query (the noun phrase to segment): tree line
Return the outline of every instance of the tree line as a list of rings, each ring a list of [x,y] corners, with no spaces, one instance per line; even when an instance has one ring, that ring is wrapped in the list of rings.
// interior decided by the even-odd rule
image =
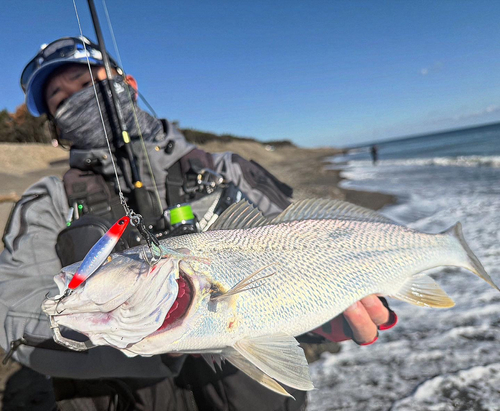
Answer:
[[[10,113],[5,109],[0,112],[0,142],[19,143],[50,143],[55,136],[50,131],[50,127],[49,122],[46,116],[36,117],[32,116],[27,109],[26,104],[19,105],[14,113]],[[243,141],[251,141],[267,145],[272,145],[277,147],[284,146],[293,146],[293,143],[287,140],[261,142],[254,138],[246,137],[240,137],[229,134],[224,134],[220,135],[213,133],[187,128],[185,129],[179,128],[183,133],[188,141],[194,144],[204,144],[213,141],[229,142],[234,140]],[[174,122],[177,126],[179,122]]]
[[[27,109],[26,105],[23,104],[18,107],[14,113],[10,113],[5,109],[0,112],[0,142],[19,143],[50,143],[52,139],[48,126],[48,122],[46,116],[36,117],[32,116]]]

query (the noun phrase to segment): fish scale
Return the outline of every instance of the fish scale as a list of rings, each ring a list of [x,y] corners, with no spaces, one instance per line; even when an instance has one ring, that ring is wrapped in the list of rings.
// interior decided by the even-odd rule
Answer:
[[[419,233],[401,226],[391,226],[387,224],[324,220],[309,220],[228,232],[218,231],[175,238],[166,241],[164,245],[171,249],[182,248],[193,250],[192,254],[206,258],[212,262],[209,266],[195,262],[191,263],[195,272],[206,272],[209,277],[230,287],[264,266],[273,264],[267,271],[276,272],[258,288],[248,291],[236,301],[238,314],[245,325],[240,332],[246,333],[250,327],[255,332],[268,333],[271,327],[282,327],[284,331],[294,335],[319,326],[361,298],[374,293],[391,294],[402,275],[402,271],[422,271],[438,265],[440,256],[449,244],[445,235],[438,236]],[[200,329],[206,333],[220,336],[222,346],[228,344],[227,337],[223,335],[226,325],[222,320],[216,330],[196,323],[193,343],[189,342],[189,334],[182,338],[188,349],[200,348]],[[328,234],[341,230],[346,234],[344,238],[351,238],[350,244],[332,243]],[[201,318],[217,318],[218,314],[208,311]],[[393,258],[407,248],[414,251],[405,253],[404,258]],[[361,276],[367,267],[370,271],[370,276]],[[237,266],[239,261],[246,261],[245,267]],[[317,254],[311,254],[310,250],[322,250]],[[233,333],[232,338],[239,338],[238,333]],[[349,245],[349,253],[344,251]],[[338,302],[332,305],[331,300]]]
[[[64,325],[86,334],[94,344],[111,345],[129,355],[151,355],[172,352],[219,354],[269,388],[284,395],[288,394],[276,381],[303,390],[312,389],[305,358],[294,337],[319,327],[365,296],[376,294],[391,296],[417,305],[444,308],[451,307],[454,303],[424,271],[439,266],[459,266],[467,269],[498,289],[465,242],[459,224],[440,234],[425,234],[396,223],[377,213],[345,202],[315,199],[297,202],[270,222],[246,201],[233,205],[215,222],[213,231],[176,237],[160,241],[164,256],[157,267],[148,267],[141,258],[141,247],[116,255],[72,294],[58,302],[59,310],[52,300],[44,301],[43,310],[59,325]],[[184,314],[171,323],[164,321],[171,307],[175,308],[178,289],[176,280],[181,275],[191,289],[191,300]],[[74,267],[55,277],[60,290],[78,267]],[[95,315],[98,320],[94,329],[91,320]],[[113,298],[109,301],[102,301],[105,294]]]

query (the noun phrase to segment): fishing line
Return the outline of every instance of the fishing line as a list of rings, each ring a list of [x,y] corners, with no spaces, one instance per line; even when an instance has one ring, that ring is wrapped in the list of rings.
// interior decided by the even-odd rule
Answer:
[[[110,154],[112,164],[116,180],[119,193],[120,201],[127,215],[133,219],[133,224],[135,225],[141,221],[134,211],[130,209],[125,199],[120,183],[117,169],[109,141],[107,132],[103,116],[102,111],[97,92],[95,81],[90,63],[89,57],[89,53],[86,47],[85,41],[81,40],[84,47],[87,63],[91,79],[95,97],[97,104],[100,117],[108,150]],[[73,3],[81,37],[84,38],[82,29],[79,15],[77,7],[75,0],[73,0]]]
[[[151,113],[155,118],[158,118],[156,111],[153,108],[149,103],[145,97],[141,92],[137,90],[137,92],[143,103],[147,106]]]
[[[157,238],[148,230],[144,224],[142,215],[137,213],[128,206],[120,184],[118,173],[111,148],[98,96],[94,78],[90,64],[89,56],[90,54],[87,50],[85,43],[77,6],[75,0],[73,0],[73,3],[83,45],[85,52],[95,97],[97,102],[98,111],[99,111],[108,150],[110,154],[119,193],[120,202],[126,214],[130,219],[130,223],[137,228],[140,234],[145,240],[152,256],[150,258],[144,253],[144,260],[151,266],[155,265],[162,257],[161,247]],[[111,75],[109,67],[106,66],[107,56],[104,45],[101,51],[106,70],[106,75],[110,84],[110,89],[113,93],[113,84],[111,84]],[[135,188],[138,189],[143,186],[139,179],[139,175],[135,165],[131,163],[131,170],[134,177],[135,181],[141,185]],[[128,134],[122,126],[122,135],[126,144],[130,142]],[[122,119],[120,109],[114,102],[120,123]],[[95,10],[92,3],[91,11],[92,17],[96,19]],[[157,195],[157,199],[160,205],[160,210],[162,209],[159,195],[156,186],[154,182]],[[130,160],[133,155],[129,146],[128,153]],[[137,117],[134,112],[137,124]],[[99,22],[94,21],[94,25]],[[124,72],[120,68],[121,74]],[[129,92],[129,99],[131,97]],[[99,38],[100,29],[98,35]]]
[[[104,0],[102,0],[103,7],[105,12],[106,18],[110,31],[112,38],[113,46],[120,66],[123,70],[123,66],[121,58],[114,33],[113,26],[112,26],[106,3]]]
[[[141,128],[139,123],[135,106],[129,87],[126,87],[127,92],[132,109],[136,126],[137,127],[142,149],[145,157],[147,166],[152,180],[157,201],[159,205],[159,209],[162,210],[162,205],[161,200],[152,168],[150,161],[149,156],[147,152]],[[112,38],[113,46],[118,59],[119,64],[123,71],[123,65],[116,40],[112,24],[110,18],[105,0],[102,0],[102,4],[105,12],[107,22]]]
[[[119,64],[123,71],[123,65],[121,57],[116,40],[113,27],[111,21],[108,10],[107,5],[105,0],[102,0],[103,7],[105,12],[107,22],[112,38],[113,45],[117,58]],[[141,92],[137,90],[139,96],[151,112],[151,113],[157,119],[157,113],[149,103]]]

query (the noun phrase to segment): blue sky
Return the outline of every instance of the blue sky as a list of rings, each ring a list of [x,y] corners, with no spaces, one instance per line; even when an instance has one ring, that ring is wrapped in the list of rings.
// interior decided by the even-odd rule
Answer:
[[[108,0],[107,4],[125,71],[135,76],[141,90],[160,116],[180,121],[181,126],[262,139],[289,139],[301,146],[341,146],[491,122],[500,121],[500,25],[498,21],[500,2],[486,1],[259,1],[150,1]],[[34,55],[42,44],[63,36],[79,34],[72,1],[3,0],[0,5],[0,64],[3,80],[0,85],[0,107],[12,111],[24,100],[18,79],[24,66]],[[95,39],[86,1],[76,0],[85,33]],[[116,57],[100,0],[95,0],[98,7],[108,49]]]

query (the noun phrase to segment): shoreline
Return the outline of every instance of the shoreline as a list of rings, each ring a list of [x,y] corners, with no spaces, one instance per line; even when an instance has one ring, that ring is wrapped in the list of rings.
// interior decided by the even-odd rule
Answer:
[[[255,160],[277,177],[278,179],[294,188],[293,201],[315,197],[320,198],[332,198],[347,201],[374,210],[378,210],[387,205],[394,204],[398,201],[396,196],[386,193],[356,190],[339,187],[340,182],[345,179],[341,176],[342,169],[330,169],[326,167],[329,163],[328,158],[341,154],[343,150],[331,148],[310,149],[293,147],[278,148],[273,152],[267,152],[263,146],[243,142],[225,144],[211,143],[198,147],[210,152],[231,151],[246,158]]]

